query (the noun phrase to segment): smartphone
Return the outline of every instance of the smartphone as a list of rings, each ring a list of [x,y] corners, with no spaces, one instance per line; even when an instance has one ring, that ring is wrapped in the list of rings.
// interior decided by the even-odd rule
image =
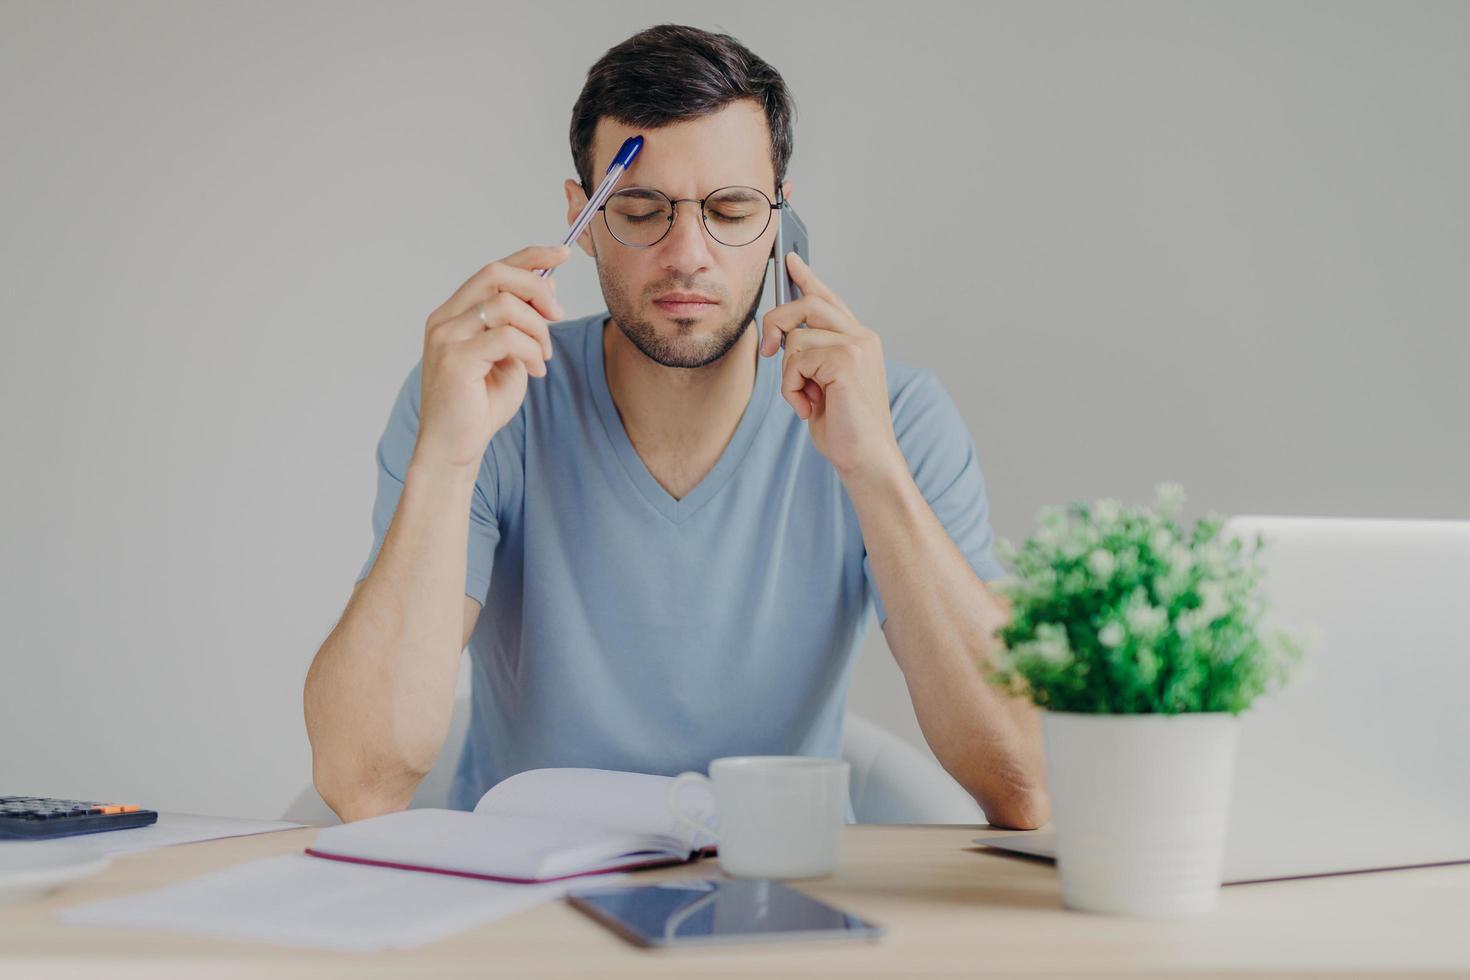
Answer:
[[[791,204],[778,194],[778,201],[781,205],[773,255],[775,263],[775,303],[779,305],[800,298],[801,292],[791,280],[786,265],[786,255],[794,251],[810,266],[809,238],[806,227],[794,210]]]
[[[830,939],[878,939],[886,930],[772,879],[683,880],[643,885],[603,887],[568,892],[569,903],[638,946],[676,948],[717,944]]]

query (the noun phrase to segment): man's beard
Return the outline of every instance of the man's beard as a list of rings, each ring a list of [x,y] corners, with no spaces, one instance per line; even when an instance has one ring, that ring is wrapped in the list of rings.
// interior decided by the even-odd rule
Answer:
[[[699,368],[719,360],[733,348],[754,318],[764,290],[768,265],[763,267],[762,276],[742,316],[727,321],[712,335],[698,342],[688,335],[698,321],[692,318],[672,317],[679,330],[674,338],[662,337],[652,321],[638,316],[623,279],[609,273],[599,264],[599,277],[611,316],[622,332],[646,357],[663,366],[682,368]]]

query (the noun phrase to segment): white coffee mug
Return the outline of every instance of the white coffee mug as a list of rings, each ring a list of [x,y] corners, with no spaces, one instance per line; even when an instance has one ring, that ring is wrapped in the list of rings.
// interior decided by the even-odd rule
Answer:
[[[831,874],[839,865],[851,764],[841,759],[800,756],[740,756],[717,758],[710,763],[708,777],[698,772],[682,772],[669,787],[668,801],[677,823],[717,837],[720,866],[729,876],[745,878],[809,878]],[[691,818],[679,804],[680,793],[692,783],[702,783],[713,796],[719,831],[712,831],[707,824]]]

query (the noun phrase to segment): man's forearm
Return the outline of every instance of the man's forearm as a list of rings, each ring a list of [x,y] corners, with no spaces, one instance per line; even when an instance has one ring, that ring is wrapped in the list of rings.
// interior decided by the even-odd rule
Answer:
[[[316,656],[307,677],[304,695],[307,732],[312,746],[314,780],[321,795],[345,821],[403,808],[436,758],[448,730],[464,626],[463,592],[473,474],[461,476],[410,464],[396,512],[373,567]]]
[[[1029,829],[1049,819],[1039,716],[1030,704],[1006,696],[985,679],[995,642],[993,631],[1006,620],[1007,610],[974,573],[906,470],[895,467],[886,475],[848,489],[858,516],[873,575],[887,611],[884,633],[905,678],[922,732],[942,765],[978,801],[992,824]]]

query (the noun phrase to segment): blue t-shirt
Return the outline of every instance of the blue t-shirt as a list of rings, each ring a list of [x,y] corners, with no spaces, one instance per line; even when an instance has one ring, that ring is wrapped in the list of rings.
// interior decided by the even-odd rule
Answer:
[[[885,615],[866,557],[859,524],[842,482],[779,391],[782,354],[759,358],[753,392],[733,436],[711,471],[683,499],[675,499],[652,477],[627,435],[606,383],[602,337],[607,311],[552,326],[554,354],[545,377],[531,380],[522,407],[488,444],[471,501],[465,591],[484,606],[469,642],[472,682],[471,715],[449,802],[469,810],[487,789],[517,772],[538,767],[592,767],[673,775],[730,755],[842,756],[842,721],[850,670],[868,625],[870,601],[882,624]],[[885,361],[896,438],[922,493],[980,578],[999,578],[984,481],[966,425],[933,372]],[[368,575],[393,516],[417,437],[421,361],[403,383],[379,443],[373,548],[358,578]]]

